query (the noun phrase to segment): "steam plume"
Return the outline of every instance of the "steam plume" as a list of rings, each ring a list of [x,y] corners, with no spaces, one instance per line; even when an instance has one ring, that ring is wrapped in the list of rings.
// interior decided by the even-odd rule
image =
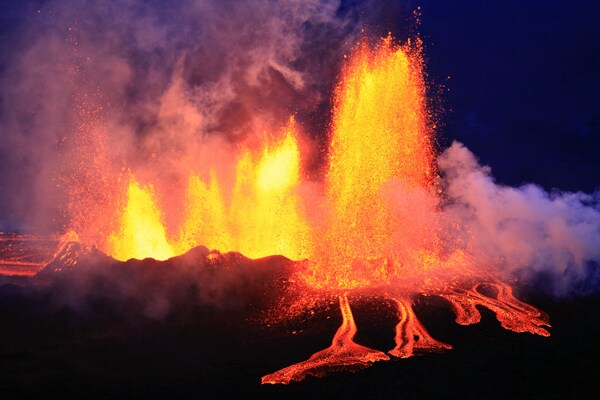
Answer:
[[[461,237],[465,245],[478,259],[487,261],[532,283],[538,282],[545,286],[538,288],[545,292],[560,296],[597,290],[599,283],[598,264],[600,260],[600,205],[597,194],[547,192],[535,184],[527,184],[517,188],[496,184],[490,174],[490,168],[479,164],[475,156],[462,144],[455,142],[438,159],[439,166],[445,177],[447,204],[445,214],[450,222],[461,226]]]

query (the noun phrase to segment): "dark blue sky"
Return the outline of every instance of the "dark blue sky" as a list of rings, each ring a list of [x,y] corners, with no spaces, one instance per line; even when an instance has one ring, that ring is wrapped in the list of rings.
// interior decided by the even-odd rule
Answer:
[[[499,181],[514,185],[526,182],[536,182],[550,189],[594,191],[600,184],[600,1],[549,1],[505,0],[501,1],[445,0],[422,2],[422,24],[420,30],[425,42],[430,73],[435,82],[444,84],[449,90],[441,99],[446,109],[443,115],[446,125],[442,132],[442,144],[454,139],[462,141],[481,158],[482,162],[489,164]]]

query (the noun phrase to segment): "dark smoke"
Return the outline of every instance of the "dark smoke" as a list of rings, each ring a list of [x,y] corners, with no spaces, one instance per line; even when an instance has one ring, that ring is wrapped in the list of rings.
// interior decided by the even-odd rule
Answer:
[[[200,307],[214,309],[224,313],[234,312],[252,315],[272,309],[280,301],[297,295],[288,281],[295,263],[279,255],[256,260],[251,260],[238,253],[221,253],[199,246],[180,256],[164,261],[158,261],[150,258],[142,260],[133,259],[126,262],[117,261],[96,250],[85,250],[77,243],[71,243],[64,248],[60,255],[35,276],[36,285],[32,285],[31,290],[39,296],[45,296],[47,305],[57,309],[68,309],[82,315],[89,314],[98,306],[114,308],[113,313],[134,318],[141,316],[152,319],[163,319],[171,315],[185,315]]]

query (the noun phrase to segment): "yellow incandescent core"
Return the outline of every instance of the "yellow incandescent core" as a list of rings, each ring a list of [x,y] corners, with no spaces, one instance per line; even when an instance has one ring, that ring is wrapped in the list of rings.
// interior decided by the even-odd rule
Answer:
[[[174,251],[167,239],[166,232],[161,219],[161,214],[154,197],[154,191],[152,185],[142,186],[138,182],[132,177],[127,190],[127,202],[121,215],[119,228],[108,237],[108,253],[117,259],[122,260],[133,258],[141,259],[151,257],[160,260],[164,260],[175,255]]]
[[[168,232],[157,204],[155,193],[152,185],[142,186],[132,177],[128,188],[125,205],[117,220],[117,229],[109,236],[107,253],[120,260],[150,257],[161,260],[183,253],[200,244],[223,252],[238,251],[251,258],[256,258],[279,254],[294,259],[310,258],[312,248],[310,226],[302,210],[303,203],[298,192],[301,167],[295,125],[293,118],[280,135],[257,151],[244,150],[237,161],[233,186],[229,187],[220,182],[214,169],[210,171],[208,183],[195,174],[189,177],[185,194],[183,219],[176,232]]]
[[[387,263],[401,250],[397,242],[398,237],[407,234],[414,238],[414,231],[420,230],[416,219],[399,218],[387,194],[393,189],[411,193],[430,191],[434,173],[433,154],[428,125],[421,57],[417,48],[394,46],[389,36],[376,46],[371,46],[365,41],[354,52],[345,66],[334,99],[334,111],[329,152],[329,167],[326,184],[327,195],[331,208],[331,215],[319,246],[317,264],[308,280],[312,286],[349,289],[370,284],[375,281],[383,283],[394,273],[393,266]]]

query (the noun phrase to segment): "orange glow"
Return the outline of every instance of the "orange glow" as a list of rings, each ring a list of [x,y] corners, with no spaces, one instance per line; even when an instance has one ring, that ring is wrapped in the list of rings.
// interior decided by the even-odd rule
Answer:
[[[399,322],[396,327],[395,341],[397,345],[388,353],[396,357],[403,358],[407,358],[415,355],[415,351],[430,352],[441,351],[452,348],[452,346],[433,339],[418,319],[415,314],[410,300],[396,296],[392,298],[397,305]]]
[[[396,306],[398,322],[395,328],[395,346],[388,354],[402,359],[425,352],[446,350],[452,347],[431,337],[412,309],[411,297],[418,292],[447,299],[456,315],[456,322],[465,325],[480,322],[479,305],[492,310],[505,329],[547,336],[548,319],[542,312],[514,298],[511,287],[500,282],[474,261],[456,237],[445,241],[453,232],[444,232],[437,182],[420,40],[398,46],[389,35],[372,46],[366,39],[346,59],[332,99],[334,104],[330,128],[326,175],[322,182],[308,182],[302,170],[309,157],[299,144],[299,130],[293,119],[275,135],[263,134],[264,141],[256,144],[257,132],[250,132],[244,147],[233,150],[226,148],[201,160],[171,160],[181,174],[174,178],[140,166],[139,174],[131,173],[127,188],[122,185],[110,161],[106,159],[100,112],[81,111],[92,123],[81,125],[83,143],[74,145],[84,150],[75,160],[84,167],[68,180],[72,225],[85,245],[94,245],[119,260],[151,257],[162,261],[201,245],[217,251],[208,256],[209,262],[221,252],[236,251],[252,258],[280,255],[305,262],[292,264],[296,268],[289,282],[294,283],[301,299],[288,310],[304,309],[331,295],[339,297],[342,320],[330,347],[303,361],[263,377],[262,383],[288,383],[342,369],[357,370],[390,358],[386,353],[359,345],[352,340],[357,331],[347,295],[386,293]],[[185,105],[192,111],[191,126],[201,124],[192,105]],[[494,295],[481,294],[484,286]]]
[[[187,188],[185,203],[185,216],[183,225],[180,232],[179,241],[177,245],[178,252],[182,253],[197,245],[202,244],[214,249],[231,249],[232,245],[227,224],[227,216],[222,191],[214,170],[210,174],[210,179],[208,184],[195,175],[189,178]]]
[[[266,144],[258,154],[245,149],[237,163],[235,174],[235,182],[232,188],[224,188],[218,179],[215,170],[211,171],[208,184],[194,174],[188,180],[185,201],[184,221],[176,233],[168,232],[163,220],[163,212],[157,203],[155,191],[152,185],[142,186],[132,177],[128,188],[126,204],[117,221],[117,228],[108,238],[107,253],[120,260],[150,257],[161,260],[183,253],[200,244],[223,252],[236,251],[253,258],[279,254],[294,259],[309,258],[311,249],[311,234],[309,225],[301,212],[302,202],[297,190],[300,179],[300,156],[293,118],[278,140]]]
[[[161,213],[154,198],[154,190],[151,185],[142,186],[132,176],[127,192],[127,202],[120,218],[120,227],[108,236],[108,253],[118,260],[127,260],[131,258],[141,259],[151,257],[161,261],[176,255],[167,239],[162,220]]]
[[[284,139],[271,145],[265,146],[256,164],[250,152],[246,151],[237,167],[235,184],[232,193],[229,224],[233,241],[233,248],[224,250],[234,250],[239,251],[250,257],[261,257],[278,254],[297,260],[311,257],[311,232],[309,224],[301,210],[302,200],[297,190],[300,179],[300,154],[294,131],[295,127],[293,120],[286,129]]]
[[[181,232],[181,240],[178,244],[179,253],[199,244],[221,251],[238,251],[249,257],[255,258],[278,254],[294,259],[303,259],[310,256],[310,228],[301,210],[302,202],[297,190],[300,179],[300,154],[295,135],[295,125],[292,119],[279,141],[264,146],[260,155],[255,157],[250,150],[244,151],[236,167],[235,185],[230,190],[230,203],[226,204],[223,197],[223,190],[213,172],[208,185],[195,176],[191,178],[188,187],[185,223]]]
[[[329,168],[325,183],[330,214],[315,243],[315,256],[301,275],[310,290],[341,291],[385,288],[397,308],[398,322],[395,329],[395,347],[388,352],[392,357],[407,358],[425,352],[445,351],[453,346],[433,339],[418,319],[412,307],[411,295],[423,291],[443,297],[451,303],[460,324],[477,323],[480,316],[476,305],[484,306],[495,312],[503,327],[518,332],[527,332],[547,336],[547,321],[540,311],[515,299],[508,285],[487,283],[497,291],[496,298],[485,296],[475,289],[463,291],[464,284],[475,275],[482,283],[491,280],[484,272],[480,277],[473,268],[476,264],[461,250],[446,252],[438,237],[438,197],[434,186],[435,174],[419,43],[415,46],[394,47],[389,36],[373,48],[364,41],[349,59],[335,93],[335,103],[329,150]],[[287,383],[304,379],[307,375],[322,376],[330,371],[363,369],[374,361],[387,360],[388,356],[384,353],[358,345],[352,341],[357,329],[345,293],[340,298],[343,322],[329,348],[316,353],[307,360],[262,377],[262,383]],[[448,292],[448,284],[455,288]]]
[[[543,336],[551,336],[545,328],[550,326],[546,315],[536,308],[518,300],[512,295],[512,288],[508,285],[499,282],[486,284],[496,291],[496,299],[481,294],[477,289],[482,285],[478,284],[467,290],[459,288],[440,293],[439,296],[449,301],[456,316],[456,323],[463,325],[470,325],[480,322],[481,315],[476,306],[483,306],[494,312],[503,328],[517,332],[527,332]]]

